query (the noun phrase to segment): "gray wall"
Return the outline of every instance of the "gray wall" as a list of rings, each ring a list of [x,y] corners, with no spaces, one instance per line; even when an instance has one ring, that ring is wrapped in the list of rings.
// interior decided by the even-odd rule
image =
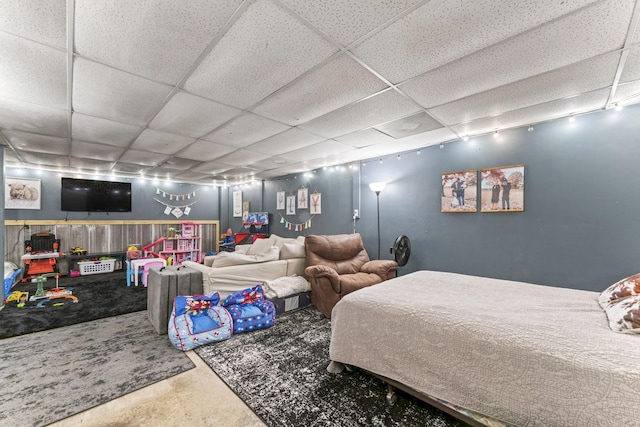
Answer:
[[[58,173],[45,171],[38,174],[33,170],[25,170],[17,171],[8,167],[5,171],[5,176],[35,178],[41,180],[42,198],[41,210],[20,210],[10,209],[4,210],[4,219],[9,220],[152,220],[177,220],[174,215],[166,215],[164,211],[166,206],[154,199],[173,206],[185,206],[194,202],[188,215],[184,215],[179,219],[184,221],[201,220],[214,220],[219,219],[219,193],[220,189],[209,186],[175,183],[155,182],[147,180],[114,179],[123,182],[127,181],[132,183],[132,211],[127,213],[79,212],[69,212],[61,211],[61,178]],[[195,191],[195,197],[187,200],[170,200],[167,194],[184,195]],[[101,180],[110,180],[105,175],[94,178]],[[165,192],[166,198],[162,193],[157,194],[158,189]],[[95,179],[84,175],[82,179]]]
[[[636,247],[638,235],[637,214],[640,210],[640,200],[633,185],[637,179],[640,154],[640,105],[619,112],[603,111],[578,117],[572,124],[566,119],[538,125],[530,132],[525,128],[504,132],[500,141],[488,135],[468,142],[460,141],[448,144],[442,149],[436,146],[403,155],[400,160],[389,158],[381,165],[374,161],[362,168],[362,211],[368,214],[359,223],[369,249],[375,246],[374,218],[369,213],[374,212],[375,197],[365,186],[374,181],[385,181],[390,183],[380,196],[383,240],[389,247],[396,235],[405,234],[411,238],[413,251],[410,261],[400,274],[422,269],[448,271],[580,289],[600,291],[616,281],[639,271]],[[525,211],[520,213],[440,213],[440,189],[441,173],[510,165],[525,164]]]
[[[368,187],[369,182],[384,181],[389,185],[380,195],[381,257],[390,259],[389,249],[397,235],[408,234],[412,243],[412,257],[399,274],[425,269],[448,271],[580,289],[599,291],[621,278],[638,272],[636,213],[640,211],[640,200],[634,194],[640,153],[640,104],[619,112],[603,111],[577,117],[574,123],[562,120],[536,125],[533,133],[524,128],[503,132],[499,142],[491,136],[476,137],[469,142],[457,141],[446,144],[443,149],[434,146],[402,154],[400,161],[394,155],[361,164],[353,170],[318,169],[309,177],[299,174],[263,181],[257,185],[204,190],[187,184],[174,184],[174,194],[198,188],[199,200],[188,219],[220,219],[222,232],[231,226],[235,232],[242,231],[242,220],[231,216],[232,191],[242,190],[243,200],[250,201],[252,211],[268,211],[271,215],[271,232],[286,237],[311,234],[349,233],[353,231],[352,212],[355,207],[361,211],[355,230],[361,233],[370,256],[376,258],[377,246],[376,197]],[[512,165],[525,164],[525,211],[506,213],[440,213],[441,173]],[[322,193],[322,214],[313,218],[311,228],[296,232],[280,223],[281,216],[291,223],[304,223],[309,217],[308,211],[298,209],[294,217],[276,210],[276,191],[292,195],[301,187]],[[91,214],[94,219],[166,219],[161,205],[153,200],[155,186],[148,181],[145,185],[134,183],[134,211],[130,214]],[[5,211],[5,219],[60,219],[66,216],[59,208],[59,178],[43,179],[43,211]],[[68,219],[87,219],[87,213],[76,213]]]

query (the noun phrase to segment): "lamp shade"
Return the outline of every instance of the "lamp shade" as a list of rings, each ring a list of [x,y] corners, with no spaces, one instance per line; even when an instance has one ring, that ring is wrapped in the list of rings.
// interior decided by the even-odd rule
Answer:
[[[383,191],[386,185],[386,183],[384,182],[374,182],[369,184],[370,189],[376,193],[379,193]]]

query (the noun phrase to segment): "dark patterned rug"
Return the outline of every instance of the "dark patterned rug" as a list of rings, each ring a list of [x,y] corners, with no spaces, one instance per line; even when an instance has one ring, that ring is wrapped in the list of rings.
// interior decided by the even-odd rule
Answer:
[[[229,340],[201,347],[195,351],[265,423],[271,426],[442,426],[462,426],[466,425],[447,414],[423,403],[409,395],[399,392],[398,401],[394,406],[388,406],[385,399],[386,387],[383,382],[359,370],[341,374],[331,374],[326,371],[329,359],[330,323],[314,306],[279,316],[272,328],[233,336]]]
[[[43,303],[29,302],[23,307],[18,307],[16,302],[9,302],[0,312],[0,339],[42,331],[143,310],[146,310],[147,298],[146,288],[142,286],[136,287],[126,287],[126,274],[122,271],[111,273],[82,276],[72,278],[62,276],[59,281],[59,286],[73,288],[72,294],[78,298],[78,302],[74,303],[69,299],[56,299]],[[30,282],[16,284],[11,290],[28,291],[30,295],[34,295],[38,284]],[[49,278],[44,285],[44,291],[55,288],[56,283],[54,278]]]
[[[194,364],[187,356],[173,347],[165,335],[157,335],[148,319],[146,310],[13,338],[0,341],[0,426],[43,426],[83,411],[164,379],[193,368]]]

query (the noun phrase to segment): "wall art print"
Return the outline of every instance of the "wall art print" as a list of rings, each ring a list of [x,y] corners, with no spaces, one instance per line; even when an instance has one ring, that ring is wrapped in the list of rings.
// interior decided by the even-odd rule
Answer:
[[[477,212],[477,170],[468,170],[464,171],[443,173],[441,179],[441,212]]]
[[[277,204],[276,209],[279,210],[284,210],[285,208],[285,197],[286,199],[285,191],[278,191],[276,196],[277,198]]]
[[[296,196],[294,195],[290,195],[292,196],[287,196],[286,203],[287,203],[286,210],[286,215],[295,215],[296,211]]]
[[[524,211],[524,189],[525,185],[524,172],[524,164],[519,165],[505,166],[481,169],[481,212],[520,212]]]
[[[306,188],[300,188],[302,189],[298,189],[297,193],[298,203],[298,209],[308,209],[309,204],[308,195],[308,189]]]
[[[5,209],[33,209],[37,210],[41,209],[41,180],[37,179],[21,178],[17,178],[5,177]]]
[[[316,192],[311,194],[310,199],[310,212],[308,212],[312,215],[320,215],[321,213],[321,193]]]
[[[240,191],[233,191],[233,217],[242,217],[242,192]]]

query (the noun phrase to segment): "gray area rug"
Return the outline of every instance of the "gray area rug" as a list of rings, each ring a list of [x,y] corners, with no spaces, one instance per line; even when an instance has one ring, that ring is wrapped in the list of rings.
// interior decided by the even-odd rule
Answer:
[[[42,426],[62,419],[182,372],[192,369],[194,365],[186,355],[172,347],[166,335],[157,335],[147,317],[146,311],[142,311],[17,337],[0,340],[0,426]]]
[[[228,340],[197,348],[196,352],[268,426],[422,426],[466,426],[463,422],[404,393],[399,393],[396,405],[389,407],[385,401],[386,387],[383,382],[359,370],[341,374],[331,374],[326,371],[329,359],[330,323],[314,306],[278,316],[272,328],[233,336]]]

